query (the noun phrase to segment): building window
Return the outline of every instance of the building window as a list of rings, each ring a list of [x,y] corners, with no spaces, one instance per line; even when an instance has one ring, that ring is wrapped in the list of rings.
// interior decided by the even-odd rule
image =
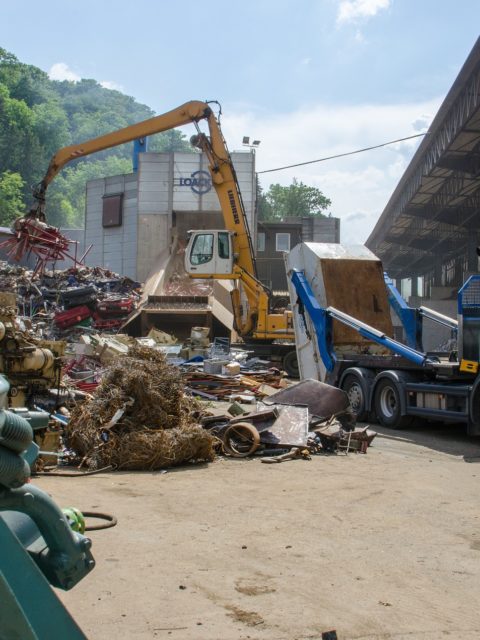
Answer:
[[[121,226],[122,224],[123,194],[115,194],[113,195],[104,195],[103,198],[102,221],[102,225],[104,228]]]
[[[283,252],[290,251],[290,233],[276,233],[276,252]]]
[[[265,250],[265,233],[259,232],[261,233],[257,233],[257,251],[260,252],[264,252]]]

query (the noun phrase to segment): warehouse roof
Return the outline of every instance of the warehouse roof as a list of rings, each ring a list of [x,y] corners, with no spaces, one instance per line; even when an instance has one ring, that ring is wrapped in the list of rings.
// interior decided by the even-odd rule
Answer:
[[[439,255],[443,264],[456,257],[467,255],[470,237],[476,244],[476,234],[480,229],[480,37],[472,50],[431,125],[379,219],[365,245],[381,258],[385,268],[392,277],[406,277],[425,274],[432,271]]]

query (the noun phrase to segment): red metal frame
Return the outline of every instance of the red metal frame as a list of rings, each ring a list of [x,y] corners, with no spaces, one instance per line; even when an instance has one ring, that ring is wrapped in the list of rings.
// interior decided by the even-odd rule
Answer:
[[[80,266],[91,248],[91,245],[79,260],[77,256],[78,242],[67,238],[56,228],[39,221],[32,217],[18,219],[15,223],[14,237],[0,243],[0,247],[7,247],[7,256],[18,262],[28,254],[34,254],[37,258],[33,275],[43,274],[48,263],[69,259],[73,261],[75,267]],[[71,252],[71,245],[74,245],[74,253]]]

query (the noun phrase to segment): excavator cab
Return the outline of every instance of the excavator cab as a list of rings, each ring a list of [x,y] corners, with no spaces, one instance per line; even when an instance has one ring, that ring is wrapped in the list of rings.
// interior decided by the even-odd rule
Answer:
[[[187,273],[193,277],[205,278],[212,277],[232,276],[234,259],[233,246],[233,239],[234,233],[224,230],[202,230],[189,232],[189,239],[185,254],[185,269]]]

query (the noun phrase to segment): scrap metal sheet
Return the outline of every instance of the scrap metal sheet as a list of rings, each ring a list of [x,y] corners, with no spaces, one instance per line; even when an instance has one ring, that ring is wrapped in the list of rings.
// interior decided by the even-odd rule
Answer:
[[[306,446],[308,434],[309,414],[307,407],[291,406],[285,406],[279,405],[275,407],[278,412],[278,416],[273,423],[267,424],[257,424],[255,425],[260,433],[261,442],[265,444],[285,446]]]
[[[264,403],[268,405],[279,403],[284,404],[303,405],[308,407],[310,414],[321,418],[325,418],[342,412],[349,407],[349,402],[347,394],[343,391],[337,388],[314,379],[307,379],[290,386],[264,399]]]

